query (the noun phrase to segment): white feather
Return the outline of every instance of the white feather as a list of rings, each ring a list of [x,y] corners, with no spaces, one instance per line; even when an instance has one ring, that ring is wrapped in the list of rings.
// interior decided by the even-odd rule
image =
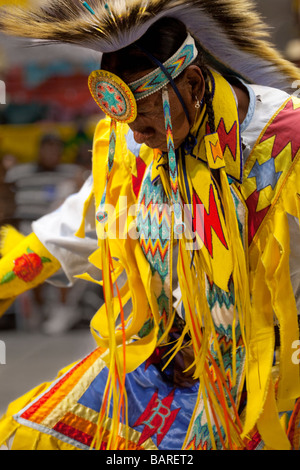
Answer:
[[[194,35],[205,49],[223,65],[242,76],[246,80],[250,82],[286,90],[291,90],[291,83],[288,82],[286,75],[280,73],[277,67],[266,60],[256,55],[244,51],[237,47],[236,45],[220,27],[220,24],[199,7],[190,6],[188,9],[185,3],[171,9],[165,10],[143,23],[137,23],[136,26],[124,31],[118,31],[116,35],[112,35],[109,41],[96,39],[83,45],[106,54],[125,47],[131,44],[141,37],[151,25],[161,18],[167,16],[173,17],[179,19],[186,25],[188,30]],[[121,0],[114,2],[117,10],[120,6],[120,14],[125,14],[124,9],[125,2]],[[145,1],[141,3],[146,7],[149,1]]]

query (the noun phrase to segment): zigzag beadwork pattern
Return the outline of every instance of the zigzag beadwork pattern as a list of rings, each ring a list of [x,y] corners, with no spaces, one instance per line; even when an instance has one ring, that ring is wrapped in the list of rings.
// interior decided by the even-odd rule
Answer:
[[[152,185],[151,176],[152,163],[147,169],[140,191],[137,215],[137,227],[139,234],[139,238],[141,246],[153,270],[158,272],[162,279],[165,279],[169,272],[169,260],[168,255],[170,244],[170,236],[171,224],[170,209],[168,201],[163,189],[162,185]]]
[[[139,194],[137,216],[137,229],[139,233],[139,237],[140,245],[150,265],[153,275],[158,274],[156,277],[157,283],[156,296],[161,318],[160,325],[160,332],[163,332],[167,323],[170,309],[170,258],[171,236],[171,216],[169,203],[161,183],[152,184],[151,178],[153,161],[146,170],[140,190]],[[154,326],[150,318],[139,335],[143,336]]]
[[[235,300],[234,297],[234,290],[232,280],[229,283],[229,291],[227,292],[224,291],[217,286],[213,283],[208,282],[207,295],[207,297],[210,309],[212,310],[216,305],[220,308],[224,306],[228,309],[233,305]]]
[[[174,231],[175,235],[181,235],[184,231],[184,225],[182,221],[182,214],[180,201],[177,166],[172,127],[170,105],[168,92],[165,87],[163,90],[163,104],[165,121],[165,125],[167,141],[168,156],[169,166],[170,184],[171,188],[171,197],[173,205],[174,215]]]

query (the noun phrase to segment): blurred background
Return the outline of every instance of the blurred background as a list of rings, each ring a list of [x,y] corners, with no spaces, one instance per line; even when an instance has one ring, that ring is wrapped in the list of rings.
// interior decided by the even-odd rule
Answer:
[[[83,48],[60,45],[41,46],[31,42],[0,35],[0,225],[11,224],[27,236],[31,231],[31,223],[59,206],[67,196],[78,191],[91,172],[91,154],[93,135],[96,123],[101,117],[100,110],[90,95],[87,83],[87,78],[92,70],[99,68],[100,60],[99,54]],[[55,288],[46,284],[19,297],[4,317],[0,318],[0,330],[37,331],[53,335],[62,333],[80,325],[87,326],[95,307],[96,289],[80,280],[73,289],[64,290]],[[13,3],[25,6],[36,3],[42,0],[0,0],[0,6]]]
[[[25,234],[30,233],[32,221],[53,210],[70,194],[79,189],[91,171],[91,153],[93,134],[97,121],[102,117],[88,90],[87,77],[92,70],[99,68],[100,56],[96,53],[79,47],[58,45],[44,46],[37,45],[29,46],[24,40],[8,38],[0,34],[0,225],[10,223]],[[39,383],[55,377],[56,371],[65,365],[82,357],[94,346],[89,330],[89,321],[102,302],[101,291],[85,283],[65,292],[46,285],[20,297],[0,321],[0,341],[4,342],[6,349],[5,365],[0,363],[0,414],[9,402]],[[258,9],[269,26],[271,39],[284,56],[300,66],[300,0],[256,0]],[[9,4],[29,5],[40,0],[0,0],[0,5]]]
[[[58,45],[45,46],[29,45],[26,41],[0,35],[0,225],[11,224],[26,235],[31,232],[31,222],[59,206],[68,195],[78,191],[91,172],[91,154],[93,135],[96,123],[102,117],[100,110],[91,97],[87,84],[87,78],[92,70],[99,68],[100,58],[98,54],[82,48]],[[57,371],[66,365],[87,355],[95,346],[89,330],[90,319],[103,302],[100,288],[84,281],[78,281],[72,289],[59,289],[47,284],[21,295],[0,320],[0,416],[11,401],[39,383],[55,378]],[[11,4],[26,6],[37,1],[0,0],[0,5]]]

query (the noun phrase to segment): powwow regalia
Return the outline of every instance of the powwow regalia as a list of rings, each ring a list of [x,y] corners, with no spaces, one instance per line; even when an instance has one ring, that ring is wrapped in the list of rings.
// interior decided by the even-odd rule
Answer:
[[[299,337],[297,301],[299,285],[298,244],[300,149],[300,99],[290,94],[300,73],[268,44],[266,29],[249,2],[242,0],[155,1],[93,0],[87,2],[54,0],[35,10],[9,9],[1,11],[0,29],[8,34],[49,41],[77,44],[108,55],[133,44],[153,61],[153,69],[127,82],[111,71],[101,69],[91,74],[89,84],[92,95],[108,117],[99,121],[95,134],[93,152],[93,174],[79,193],[68,199],[60,210],[34,223],[31,237],[24,237],[7,226],[3,231],[0,271],[0,293],[2,313],[19,293],[64,270],[70,281],[74,276],[103,285],[105,302],[92,319],[91,331],[99,347],[85,358],[61,371],[54,382],[41,385],[12,404],[0,422],[0,444],[7,444],[13,449],[129,449],[133,450],[284,449],[300,449],[300,381],[297,348]],[[203,56],[207,69],[204,99],[196,104],[197,112],[184,142],[176,148],[169,89],[174,91],[189,119],[189,115],[175,81],[199,56]],[[159,91],[161,96],[168,151],[153,149],[135,141],[130,126],[136,120],[143,99]],[[188,32],[175,54],[162,63],[141,46],[139,39],[163,17],[182,21]],[[240,122],[233,83],[237,81],[248,91],[249,105],[244,121]],[[102,272],[100,280],[91,274],[94,267]],[[76,227],[79,210],[82,216],[82,224]],[[97,243],[90,234],[94,229],[97,234]]]

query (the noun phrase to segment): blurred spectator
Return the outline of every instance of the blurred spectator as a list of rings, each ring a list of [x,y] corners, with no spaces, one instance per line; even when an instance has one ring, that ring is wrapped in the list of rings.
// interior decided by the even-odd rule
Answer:
[[[285,54],[288,60],[289,60],[299,67],[300,67],[300,39],[293,39],[288,42],[286,49]]]
[[[91,172],[92,168],[92,138],[88,134],[85,129],[84,123],[81,117],[77,117],[75,124],[77,128],[77,133],[67,142],[68,148],[75,148],[75,157],[74,161],[81,169],[81,173],[78,174],[78,183],[81,187],[84,181],[87,179]]]
[[[6,174],[8,169],[15,163],[15,158],[11,155],[4,155],[0,161],[0,225],[10,224],[14,224],[13,216],[15,209],[15,201],[14,192],[11,184],[6,182]]]
[[[299,26],[300,24],[300,0],[292,0],[292,6],[295,16],[296,22]]]
[[[13,186],[15,193],[15,208],[11,210],[13,222],[23,234],[27,235],[32,232],[31,225],[33,221],[54,210],[71,194],[78,191],[79,187],[83,184],[83,175],[86,174],[87,168],[76,164],[63,164],[62,160],[64,148],[64,144],[59,136],[55,134],[47,134],[41,138],[37,159],[35,163],[22,164],[12,166],[6,173],[5,184]],[[79,304],[85,303],[86,283],[82,287],[78,282],[75,287],[70,289],[58,288],[49,284],[45,284],[25,294],[18,299],[16,307],[17,311],[17,326],[23,329],[32,329],[41,328],[46,334],[57,334],[68,330],[82,320],[82,313],[79,308]],[[89,293],[89,299],[92,299],[93,293]],[[94,312],[95,306],[89,309]]]
[[[52,210],[53,205],[60,203],[61,195],[57,192],[60,186],[63,182],[66,188],[65,197],[78,190],[75,183],[79,168],[77,165],[69,164],[63,164],[62,159],[64,147],[63,143],[59,136],[55,134],[47,134],[41,138],[37,159],[35,163],[30,163],[13,166],[6,174],[6,182],[13,185],[15,190],[15,197],[16,209],[14,213],[14,218],[20,231],[26,235],[31,232],[31,223]]]
[[[9,154],[5,154],[2,158],[2,162],[5,172],[5,173],[9,170],[16,165],[17,165],[18,161],[16,157],[14,155],[7,153]]]

